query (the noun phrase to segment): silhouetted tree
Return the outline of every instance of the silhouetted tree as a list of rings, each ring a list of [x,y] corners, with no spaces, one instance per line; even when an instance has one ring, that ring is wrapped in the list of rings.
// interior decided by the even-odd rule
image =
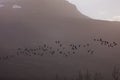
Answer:
[[[59,80],[59,78],[58,74],[56,74],[55,79],[55,80]]]
[[[65,76],[63,80],[67,80],[67,78]]]
[[[98,73],[96,72],[93,77],[93,80],[102,80],[103,78],[101,73]]]
[[[83,75],[81,70],[79,71],[78,80],[83,80]]]
[[[112,74],[113,80],[120,80],[120,69],[116,66],[114,66]]]
[[[91,76],[92,76],[88,70],[87,70],[84,77],[85,80],[91,80]]]

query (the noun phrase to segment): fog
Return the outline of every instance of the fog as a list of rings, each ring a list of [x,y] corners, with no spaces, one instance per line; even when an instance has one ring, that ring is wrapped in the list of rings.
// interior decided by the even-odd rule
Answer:
[[[71,78],[71,77],[75,78],[80,69],[84,72],[87,70],[94,73],[95,72],[100,72],[104,75],[104,80],[112,80],[112,75],[111,77],[113,66],[115,65],[119,65],[119,60],[120,53],[119,55],[120,49],[119,51],[120,45],[119,47],[120,40],[119,36],[120,32],[120,23],[118,22],[112,22],[106,21],[94,20],[82,14],[77,10],[75,6],[63,0],[22,0],[18,3],[11,0],[11,1],[3,3],[6,7],[0,8],[0,76],[1,80],[20,80],[54,80],[54,78],[56,74],[60,76],[61,78],[65,76],[66,77]],[[42,48],[47,46],[45,45],[49,46],[47,48],[48,51],[43,54],[38,48]],[[48,48],[52,47],[52,51],[55,50],[55,55],[49,55],[51,54],[48,49]],[[26,52],[26,48],[29,49],[35,49],[35,51],[31,53],[30,51]],[[71,46],[78,49],[76,50],[71,50],[70,44],[75,44]],[[22,7],[20,8],[15,8],[11,7],[14,5],[18,5]],[[58,49],[65,53],[63,54],[59,54],[59,53]],[[59,43],[61,43],[62,47],[59,46]],[[78,48],[79,46],[80,44],[80,49]],[[105,43],[103,42],[107,42],[107,44]],[[70,55],[68,55],[68,51]],[[58,41],[58,43],[55,42]]]

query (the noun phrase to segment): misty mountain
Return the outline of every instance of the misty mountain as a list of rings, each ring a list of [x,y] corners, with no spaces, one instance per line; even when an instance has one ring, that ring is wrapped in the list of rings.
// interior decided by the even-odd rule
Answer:
[[[104,36],[105,34],[106,36],[106,32],[111,34],[115,36],[117,34],[119,23],[115,22],[101,21],[93,20],[82,14],[77,10],[75,6],[71,4],[66,1],[62,0],[41,0],[37,1],[29,0],[22,0],[17,3],[18,2],[14,0],[14,1],[10,3],[10,1],[3,4],[7,5],[5,7],[0,9],[1,13],[0,14],[1,18],[0,20],[1,28],[0,30],[2,38],[0,41],[4,46],[5,44],[3,43],[14,44],[16,45],[20,40],[20,44],[22,41],[23,45],[27,40],[27,42],[36,40],[49,38],[54,39],[54,38],[59,39],[63,39],[68,38],[66,39],[72,38],[72,39],[83,37],[85,38],[85,36],[91,35],[95,34],[99,32],[105,32]],[[15,4],[19,5],[23,8],[19,9],[13,9],[11,6]],[[111,33],[114,29],[116,33]],[[118,28],[113,28],[113,26],[116,27]],[[4,33],[4,38],[3,36]],[[109,26],[109,30],[108,28]],[[11,43],[9,43],[10,41]]]
[[[63,42],[63,44],[67,45],[68,43],[83,44],[89,43],[91,46],[87,48],[86,48],[84,44],[80,51],[76,52],[82,56],[79,56],[76,55],[68,58],[64,58],[59,56],[50,56],[40,57],[36,56],[32,57],[25,56],[15,57],[7,61],[2,62],[1,60],[0,64],[0,77],[6,78],[20,78],[39,79],[39,76],[49,76],[58,72],[65,75],[66,74],[70,75],[75,72],[79,70],[79,68],[83,69],[84,70],[88,68],[89,69],[95,71],[104,71],[102,72],[106,74],[108,73],[109,75],[107,75],[109,80],[110,70],[111,70],[114,64],[119,64],[119,60],[120,53],[119,55],[120,49],[119,51],[120,36],[119,38],[120,30],[120,24],[119,22],[115,22],[96,20],[91,19],[87,16],[84,15],[79,12],[75,6],[64,0],[22,0],[16,1],[18,0],[12,0],[10,1],[6,0],[6,1],[2,3],[6,6],[2,8],[0,8],[0,54],[1,56],[8,55],[16,55],[16,50],[19,48],[32,48],[39,45],[40,44],[46,43],[50,44],[55,47],[55,50],[57,48],[52,42],[59,40]],[[111,45],[103,46],[101,46],[101,42],[106,42],[104,41],[108,41]],[[95,50],[95,54],[93,55],[88,55],[86,49],[89,53],[91,50]],[[110,47],[113,42],[118,44],[117,46],[112,48]],[[13,5],[18,5],[22,7],[20,8],[12,8]],[[92,40],[94,39],[100,39],[97,43]]]

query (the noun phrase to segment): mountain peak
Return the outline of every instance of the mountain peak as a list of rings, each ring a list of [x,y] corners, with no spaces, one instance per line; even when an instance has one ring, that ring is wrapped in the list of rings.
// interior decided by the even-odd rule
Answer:
[[[62,17],[67,17],[71,18],[69,17],[73,18],[71,17],[76,18],[89,18],[85,16],[78,11],[75,5],[72,4],[65,0],[35,0],[37,1],[29,0],[24,0],[26,1],[21,1],[23,6],[23,8],[27,9],[24,11],[28,11],[26,12],[31,11],[33,11],[30,13],[38,13],[36,14],[40,13],[41,16],[54,16],[57,17],[55,16]]]

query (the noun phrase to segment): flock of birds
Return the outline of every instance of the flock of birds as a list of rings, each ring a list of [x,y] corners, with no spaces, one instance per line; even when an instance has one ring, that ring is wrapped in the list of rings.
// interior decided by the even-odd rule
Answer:
[[[18,56],[41,56],[50,55],[48,56],[60,55],[66,57],[72,56],[76,54],[80,54],[80,50],[82,49],[86,49],[88,51],[86,52],[92,55],[95,54],[95,50],[93,49],[91,49],[91,45],[93,44],[87,43],[83,45],[81,44],[73,44],[71,43],[66,45],[61,42],[61,41],[58,40],[54,42],[56,44],[53,46],[48,45],[50,44],[42,44],[36,47],[32,48],[19,48],[17,49],[15,54],[11,55],[4,56],[0,56],[0,61],[4,61]],[[110,48],[112,48],[118,45],[116,42],[112,42],[106,41],[101,38],[97,39],[93,39],[93,41],[98,43],[102,46],[106,46]]]
[[[112,48],[118,45],[116,42],[112,42],[112,43],[108,41],[104,40],[101,38],[99,39],[94,39],[95,42],[99,42],[101,44],[99,45],[110,47],[108,48]]]

